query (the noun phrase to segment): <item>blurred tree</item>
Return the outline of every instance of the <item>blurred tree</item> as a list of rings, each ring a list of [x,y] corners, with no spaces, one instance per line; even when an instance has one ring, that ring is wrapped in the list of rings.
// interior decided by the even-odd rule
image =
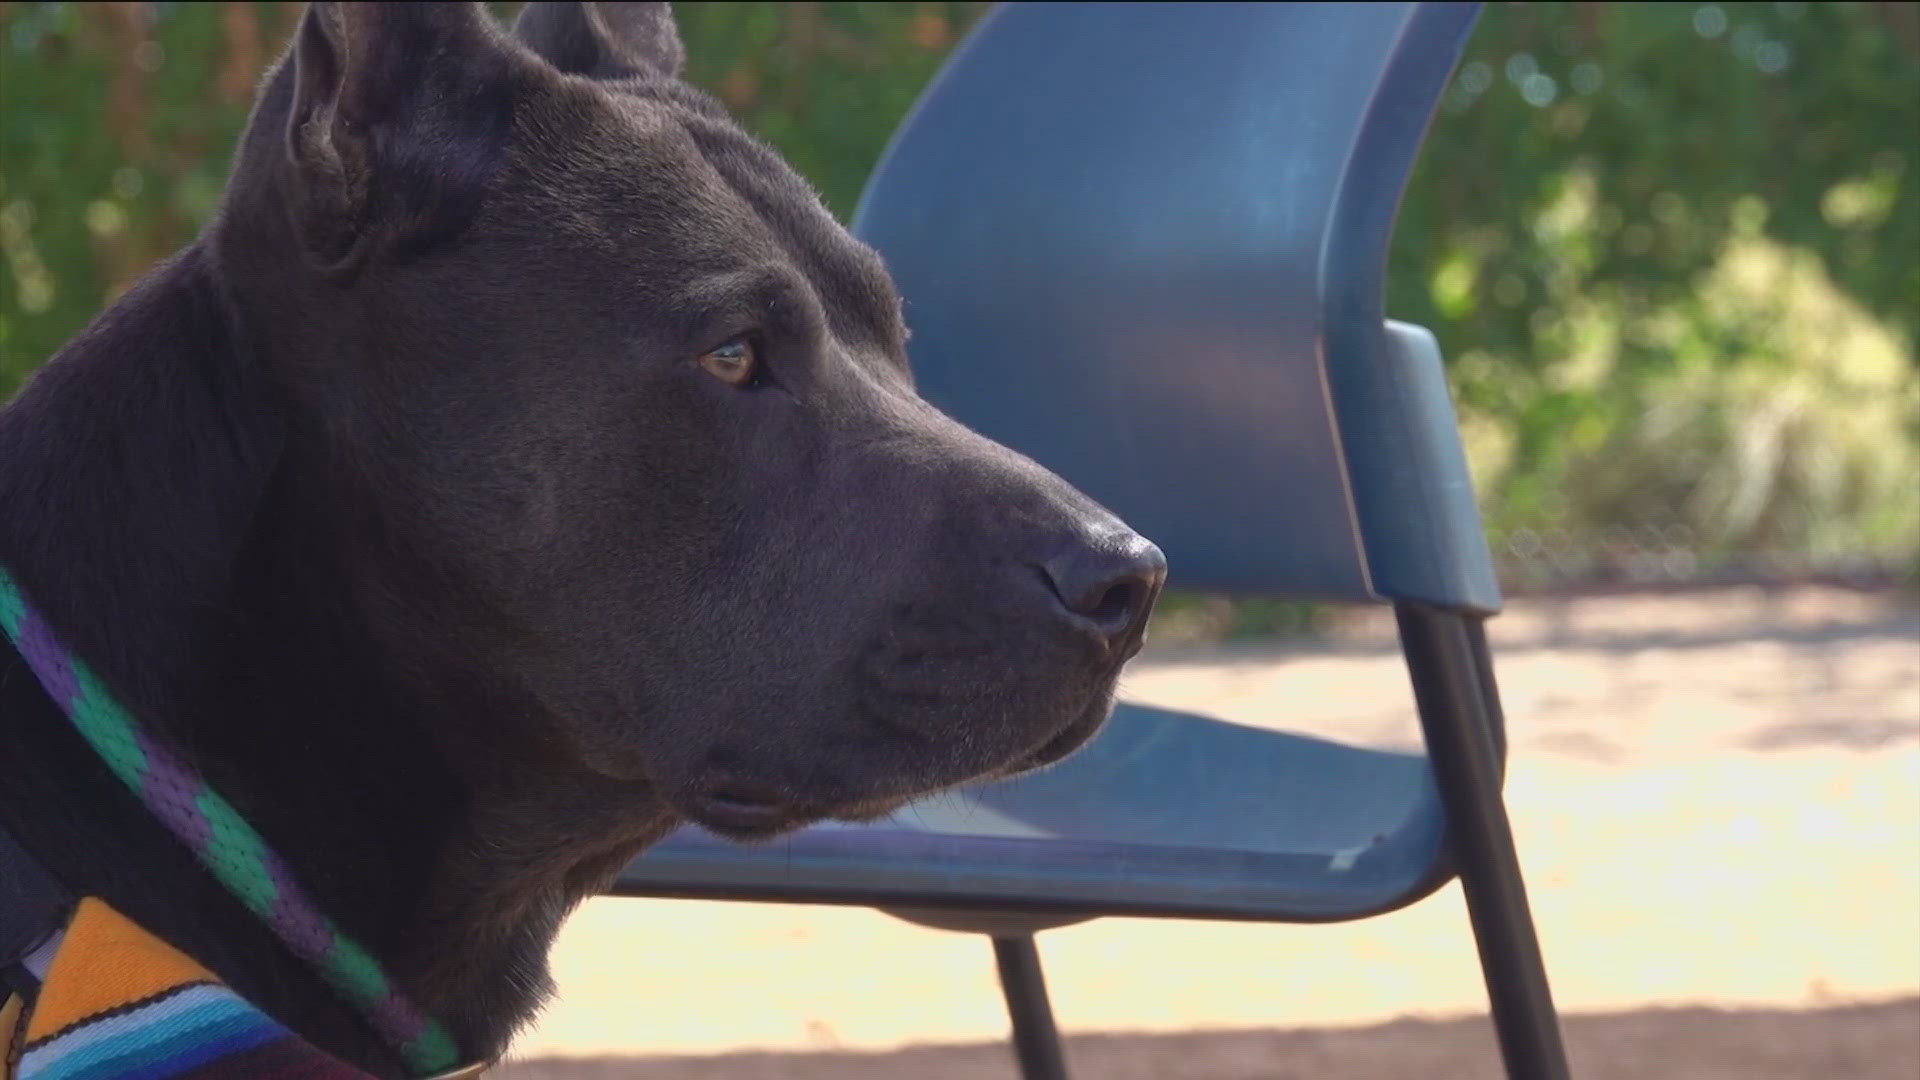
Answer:
[[[867,176],[891,134],[967,27],[992,3],[793,2],[789,3],[682,3],[674,5],[688,53],[688,78],[719,96],[743,123],[774,145],[817,187],[828,206],[844,219],[850,216]]]
[[[283,41],[299,8],[291,4],[0,3],[0,276],[0,399],[9,396],[22,377],[87,322],[101,306],[196,232],[216,208],[235,135],[246,118],[257,76]]]
[[[1698,556],[1716,551],[1894,551],[1909,559],[1919,547],[1920,393],[1920,6],[1897,3],[1594,3],[1490,4],[1443,104],[1402,211],[1390,277],[1389,310],[1437,331],[1447,354],[1490,522],[1498,536],[1527,540],[1569,532],[1595,552],[1608,528],[1649,527]],[[8,3],[0,3],[0,399],[148,266],[189,239],[211,214],[258,75],[279,51],[301,8],[293,3]],[[845,216],[891,131],[985,3],[678,3],[691,80],[711,90],[813,180],[830,208]]]
[[[1691,546],[1806,547],[1838,517],[1859,526],[1861,544],[1912,548],[1920,534],[1920,496],[1916,496],[1916,346],[1920,318],[1920,8],[1904,3],[1517,4],[1490,4],[1442,106],[1398,222],[1388,304],[1396,316],[1435,327],[1447,352],[1460,409],[1491,436],[1476,454],[1495,532],[1664,521],[1687,532]],[[1883,324],[1892,340],[1840,349],[1860,313]],[[1729,263],[1773,263],[1772,280],[1732,287]],[[1824,338],[1803,328],[1816,307],[1832,322]],[[1860,311],[1836,313],[1828,299],[1835,291]],[[1775,451],[1757,456],[1739,445],[1772,441]],[[1881,363],[1888,347],[1906,363]]]

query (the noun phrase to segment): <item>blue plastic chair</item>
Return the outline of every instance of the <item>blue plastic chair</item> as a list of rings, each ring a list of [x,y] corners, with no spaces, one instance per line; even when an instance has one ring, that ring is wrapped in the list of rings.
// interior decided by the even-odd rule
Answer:
[[[1478,11],[1472,4],[1005,4],[982,21],[907,119],[869,185],[853,227],[884,254],[907,302],[914,362],[924,395],[976,429],[1034,457],[1113,509],[1167,552],[1173,587],[1395,605],[1428,754],[1373,750],[1126,704],[1098,739],[1050,772],[934,797],[873,825],[821,825],[768,848],[742,848],[684,829],[629,866],[614,888],[620,894],[873,905],[922,923],[993,934],[1023,1070],[1031,1080],[1066,1076],[1031,933],[1104,913],[1308,922],[1354,919],[1404,906],[1461,877],[1510,1076],[1564,1077],[1564,1054],[1499,791],[1505,740],[1482,622],[1500,603],[1434,338],[1383,315],[1384,272],[1392,222],[1419,144]]]

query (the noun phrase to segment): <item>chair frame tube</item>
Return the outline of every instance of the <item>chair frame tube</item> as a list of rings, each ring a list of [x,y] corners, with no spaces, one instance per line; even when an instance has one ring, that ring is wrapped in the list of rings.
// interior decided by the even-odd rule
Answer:
[[[1563,1040],[1501,792],[1507,737],[1482,616],[1408,601],[1395,604],[1403,654],[1409,671],[1429,757],[1448,820],[1449,855],[1465,895],[1505,1069],[1510,1080],[1569,1080]],[[1024,1080],[1067,1080],[1068,1075],[1033,936],[994,937],[995,954],[1012,1025],[1014,1047]]]
[[[1513,1080],[1567,1080],[1569,1073],[1558,1021],[1501,793],[1505,736],[1482,617],[1404,601],[1396,605],[1401,641],[1437,786],[1447,814],[1450,852],[1465,895],[1507,1074]]]
[[[1069,1080],[1063,1047],[1052,1012],[1036,943],[1032,934],[992,937],[997,967],[1012,1026],[1012,1044],[1022,1077],[1026,1080]]]

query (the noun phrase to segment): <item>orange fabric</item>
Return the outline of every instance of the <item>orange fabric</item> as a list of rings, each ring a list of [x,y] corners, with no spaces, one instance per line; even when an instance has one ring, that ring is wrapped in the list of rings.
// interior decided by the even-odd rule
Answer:
[[[169,945],[135,925],[104,902],[90,896],[82,900],[68,926],[67,935],[55,957],[29,1021],[27,1040],[32,1043],[90,1017],[189,983],[216,981],[210,972]]]

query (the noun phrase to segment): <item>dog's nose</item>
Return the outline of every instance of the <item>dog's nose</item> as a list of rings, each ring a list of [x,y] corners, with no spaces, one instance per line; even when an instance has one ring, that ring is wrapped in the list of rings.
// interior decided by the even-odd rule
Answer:
[[[1127,649],[1126,656],[1138,651],[1144,625],[1166,579],[1166,560],[1159,547],[1137,534],[1126,532],[1092,544],[1075,542],[1045,562],[1042,568],[1060,604],[1070,616],[1100,633],[1114,649]]]

